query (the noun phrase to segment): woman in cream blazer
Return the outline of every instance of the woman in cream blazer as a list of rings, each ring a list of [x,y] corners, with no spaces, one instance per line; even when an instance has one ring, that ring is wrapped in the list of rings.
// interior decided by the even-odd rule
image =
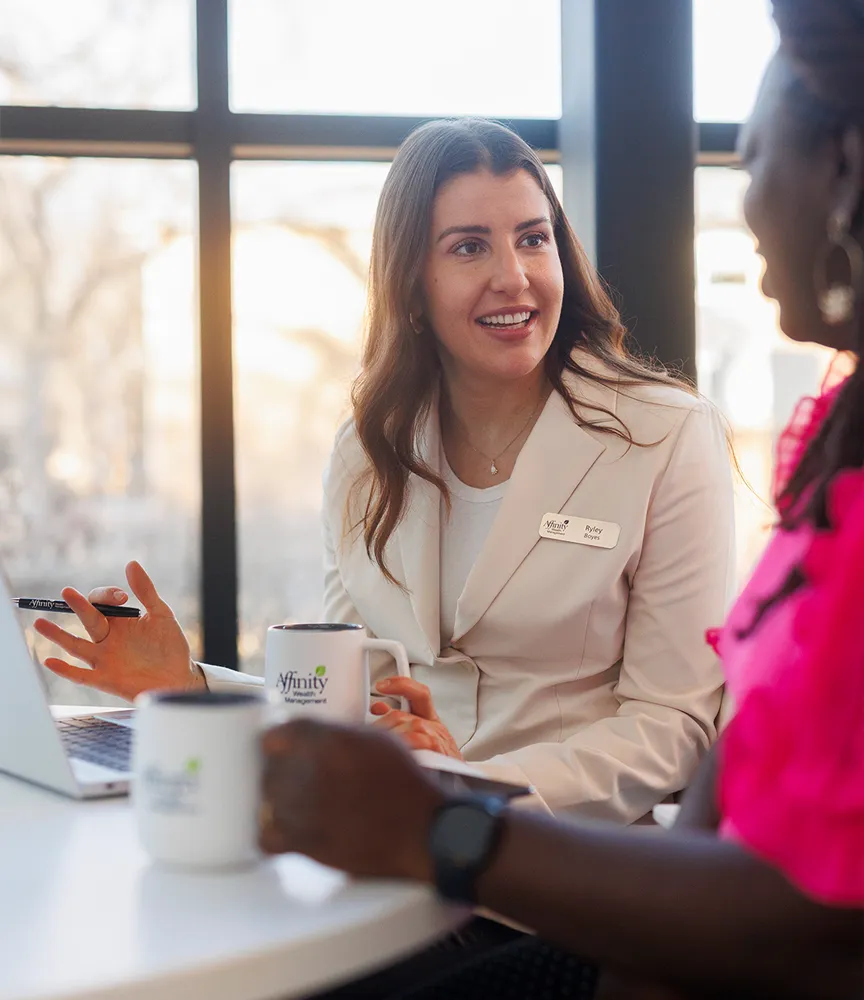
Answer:
[[[388,582],[367,555],[363,542],[344,533],[351,490],[367,463],[351,422],[340,431],[326,477],[324,518],[326,551],[324,621],[363,622],[372,635],[404,643],[414,678],[429,687],[439,715],[467,759],[492,776],[532,784],[550,809],[627,822],[638,820],[667,795],[684,787],[715,736],[723,682],[712,650],[704,643],[704,628],[722,618],[734,581],[731,481],[724,428],[711,406],[679,389],[655,386],[615,390],[573,379],[574,395],[603,405],[633,430],[640,448],[595,428],[579,427],[560,395],[553,391],[519,456],[500,510],[458,602],[454,636],[446,649],[441,646],[439,616],[439,530],[444,512],[438,489],[421,479],[411,477],[409,507],[386,548],[387,565],[406,590]],[[427,420],[422,447],[424,460],[440,473],[441,457],[437,412]],[[585,542],[582,522],[603,522],[609,548]],[[540,535],[551,514],[567,524],[568,538]],[[352,505],[359,512],[366,498],[356,495]]]

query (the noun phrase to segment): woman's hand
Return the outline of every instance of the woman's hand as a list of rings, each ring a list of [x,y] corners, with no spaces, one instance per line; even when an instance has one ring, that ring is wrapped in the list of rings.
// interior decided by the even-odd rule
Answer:
[[[49,656],[44,665],[62,677],[132,701],[140,692],[156,689],[205,689],[206,682],[200,669],[192,662],[187,640],[171,609],[159,596],[151,580],[139,563],[132,561],[125,567],[129,586],[145,610],[139,618],[107,618],[93,606],[93,602],[122,606],[128,599],[126,593],[116,588],[100,588],[92,591],[87,598],[72,588],[64,588],[61,596],[77,614],[92,641],[74,635],[50,621],[40,618],[33,624],[37,632],[59,646],[73,657],[88,664],[90,669],[75,666],[62,659]]]
[[[265,853],[297,852],[355,875],[431,880],[432,873],[426,845],[430,823],[444,796],[394,738],[367,729],[333,725],[306,719],[300,719],[269,730],[262,739],[264,762],[259,841]]]
[[[409,678],[394,676],[380,681],[376,686],[377,692],[388,697],[405,697],[408,701],[412,711],[404,712],[390,707],[384,702],[373,702],[370,712],[378,717],[374,726],[400,736],[411,749],[431,750],[463,761],[460,750],[452,736],[438,716],[428,687]]]

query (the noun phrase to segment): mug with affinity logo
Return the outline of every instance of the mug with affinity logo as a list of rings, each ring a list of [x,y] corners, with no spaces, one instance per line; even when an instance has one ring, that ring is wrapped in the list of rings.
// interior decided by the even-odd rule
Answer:
[[[394,658],[399,676],[411,677],[405,647],[397,641],[368,638],[362,625],[334,623],[272,625],[267,632],[265,656],[265,686],[284,703],[288,716],[308,715],[348,722],[364,722],[367,716],[370,696],[368,652],[381,650]]]
[[[154,861],[168,865],[206,868],[239,867],[253,863],[259,856],[257,842],[261,771],[260,736],[266,727],[284,719],[284,712],[262,693],[243,691],[199,692],[148,692],[137,697],[132,760],[132,806],[141,845]]]

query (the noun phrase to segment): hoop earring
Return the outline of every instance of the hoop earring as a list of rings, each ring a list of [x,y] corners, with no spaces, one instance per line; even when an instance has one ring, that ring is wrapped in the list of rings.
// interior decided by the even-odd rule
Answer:
[[[858,299],[864,288],[864,251],[861,246],[848,230],[848,223],[834,215],[829,222],[828,235],[830,245],[821,262],[817,265],[816,286],[819,309],[825,323],[830,326],[842,325],[852,320],[855,316]],[[834,252],[839,249],[845,254],[849,268],[849,284],[830,285],[828,275],[828,264]]]
[[[415,335],[419,336],[423,333],[423,328],[415,318],[412,313],[409,312],[408,317],[409,323],[414,331]]]

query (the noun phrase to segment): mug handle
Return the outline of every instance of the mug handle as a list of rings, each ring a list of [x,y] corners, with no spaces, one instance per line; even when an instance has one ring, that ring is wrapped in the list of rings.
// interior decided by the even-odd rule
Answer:
[[[404,645],[400,642],[393,640],[376,639],[366,638],[364,642],[364,648],[370,651],[379,650],[390,654],[395,662],[399,676],[410,678],[411,676],[407,655]],[[403,697],[400,701],[401,711],[410,712],[410,706],[407,699]]]

